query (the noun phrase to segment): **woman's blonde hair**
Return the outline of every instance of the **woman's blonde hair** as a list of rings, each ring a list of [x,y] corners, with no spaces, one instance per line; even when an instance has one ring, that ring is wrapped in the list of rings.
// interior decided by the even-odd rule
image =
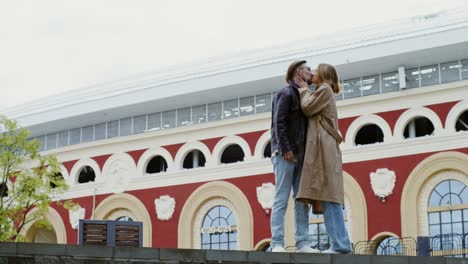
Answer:
[[[336,70],[332,65],[323,63],[318,65],[317,69],[316,74],[318,78],[319,84],[326,83],[330,85],[334,93],[337,94],[340,92],[340,89],[338,76]]]

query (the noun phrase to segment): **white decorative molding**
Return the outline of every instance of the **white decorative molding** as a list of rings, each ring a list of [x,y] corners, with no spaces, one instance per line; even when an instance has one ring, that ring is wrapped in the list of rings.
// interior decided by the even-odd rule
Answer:
[[[128,188],[130,183],[131,178],[135,176],[136,172],[136,167],[135,163],[131,157],[126,153],[119,153],[111,156],[106,162],[103,168],[103,173],[104,179],[106,183],[105,188],[108,188],[109,192],[116,193],[121,193],[125,192]]]
[[[75,208],[73,208],[68,210],[69,212],[69,221],[72,228],[72,229],[77,230],[79,225],[79,220],[81,219],[85,219],[85,208],[79,207]]]
[[[165,159],[166,162],[168,167],[166,172],[162,172],[160,173],[165,173],[172,170],[174,166],[173,158],[172,157],[170,153],[165,149],[161,147],[155,147],[149,149],[145,151],[139,159],[137,167],[137,176],[139,177],[150,174],[146,173],[146,169],[151,159],[157,156],[160,156]]]
[[[262,186],[256,188],[258,202],[260,203],[263,209],[265,209],[265,210],[268,215],[271,208],[272,208],[275,194],[275,186],[274,184],[269,182],[270,183],[263,183]]]
[[[70,181],[69,182],[70,186],[84,185],[88,185],[97,183],[101,182],[101,171],[99,166],[96,161],[90,158],[83,158],[85,159],[81,159],[76,163],[75,163],[71,171],[70,176]],[[79,184],[78,182],[78,178],[81,171],[85,166],[89,166],[93,169],[95,174],[95,178],[94,182],[83,183]]]
[[[383,169],[378,169],[374,172],[370,173],[370,175],[371,185],[375,195],[379,197],[379,199],[383,202],[385,202],[385,198],[389,196],[392,192],[395,186],[396,176],[395,172],[391,171],[386,168],[381,168]]]
[[[428,209],[429,199],[430,195],[435,187],[442,182],[448,180],[456,180],[461,182],[468,186],[468,176],[463,173],[459,171],[453,170],[444,170],[431,177],[424,185],[421,189],[418,199],[418,230],[419,236],[429,236]]]
[[[170,220],[172,218],[175,208],[176,203],[175,199],[167,195],[162,195],[159,199],[155,199],[155,207],[158,219],[164,221]]]
[[[221,164],[221,157],[224,151],[228,146],[236,144],[240,146],[242,149],[244,153],[244,161],[248,161],[252,160],[252,156],[249,144],[247,143],[248,142],[239,136],[233,135],[231,136],[227,136],[220,140],[216,145],[213,151],[213,152],[212,156],[215,163],[215,165],[217,165]]]
[[[457,121],[459,117],[463,112],[468,110],[468,100],[463,100],[454,105],[449,112],[446,119],[445,125],[445,129],[446,133],[454,133],[456,132],[455,128]]]
[[[377,125],[382,131],[384,136],[384,142],[386,143],[392,141],[392,133],[390,127],[385,119],[377,115],[373,114],[368,114],[359,117],[353,121],[347,130],[345,139],[344,146],[351,147],[355,146],[355,138],[360,129],[366,125],[373,124]]]
[[[426,107],[414,107],[407,110],[401,114],[396,123],[394,129],[394,136],[395,140],[409,140],[404,138],[404,131],[406,127],[410,121],[417,117],[425,117],[429,119],[434,126],[434,130],[433,135],[439,135],[443,133],[443,126],[441,121],[439,117],[435,112],[430,109]]]
[[[253,158],[256,159],[262,159],[266,157],[263,157],[264,151],[266,147],[271,141],[271,130],[267,130],[266,132],[261,135],[256,144]]]
[[[203,143],[199,141],[194,141],[186,143],[178,150],[174,160],[175,169],[180,170],[182,170],[184,161],[187,154],[194,150],[198,150],[204,155],[206,162],[204,167],[210,167],[214,164],[212,156],[208,147]]]

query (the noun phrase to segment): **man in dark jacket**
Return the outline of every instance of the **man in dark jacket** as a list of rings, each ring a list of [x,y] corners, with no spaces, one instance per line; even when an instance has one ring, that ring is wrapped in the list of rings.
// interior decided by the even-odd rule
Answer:
[[[291,190],[293,190],[293,197],[295,198],[299,188],[305,144],[307,120],[301,109],[300,102],[300,98],[298,90],[299,86],[294,81],[295,76],[304,80],[309,80],[312,74],[305,61],[295,61],[289,67],[286,76],[286,81],[288,85],[280,90],[274,97],[272,107],[271,143],[272,157],[276,184],[275,187],[275,195],[271,217],[271,231],[272,235],[271,248],[272,252],[285,252],[284,245],[284,230],[285,214]],[[294,210],[296,231],[295,236],[297,252],[310,253],[319,253],[319,250],[311,248],[308,244],[308,206],[301,202],[295,201]]]

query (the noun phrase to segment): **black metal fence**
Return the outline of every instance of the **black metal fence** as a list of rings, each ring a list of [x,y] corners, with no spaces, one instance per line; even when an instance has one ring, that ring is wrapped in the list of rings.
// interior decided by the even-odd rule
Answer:
[[[429,237],[418,237],[417,240],[413,238],[400,238],[388,237],[381,240],[377,240],[359,241],[353,245],[354,254],[367,255],[390,255],[413,256],[439,256],[465,258],[468,257],[468,234],[461,234],[451,233]]]
[[[376,240],[360,241],[354,244],[354,248],[353,249],[355,254],[368,255],[394,255],[413,256],[417,256],[417,244],[415,239],[411,238],[398,238],[388,237],[382,240]]]

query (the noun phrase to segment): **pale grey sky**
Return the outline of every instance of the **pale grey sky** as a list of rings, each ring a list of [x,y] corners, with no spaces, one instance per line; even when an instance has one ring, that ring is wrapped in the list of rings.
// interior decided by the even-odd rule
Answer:
[[[118,79],[140,73],[156,71],[172,66],[236,52],[278,45],[327,33],[392,20],[403,17],[409,17],[465,5],[466,0],[351,0],[286,0],[142,0],[79,0],[73,1],[53,0],[0,0],[0,109],[55,94],[101,82]]]

